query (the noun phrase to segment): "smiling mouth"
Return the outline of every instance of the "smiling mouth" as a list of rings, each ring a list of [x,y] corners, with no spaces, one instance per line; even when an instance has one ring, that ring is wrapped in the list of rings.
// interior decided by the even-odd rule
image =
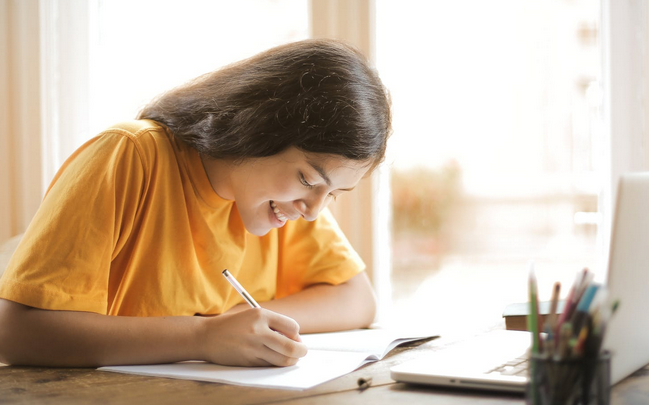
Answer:
[[[276,217],[279,221],[284,222],[288,220],[288,219],[277,207],[277,206],[274,201],[271,200],[270,203],[271,208],[273,211]]]

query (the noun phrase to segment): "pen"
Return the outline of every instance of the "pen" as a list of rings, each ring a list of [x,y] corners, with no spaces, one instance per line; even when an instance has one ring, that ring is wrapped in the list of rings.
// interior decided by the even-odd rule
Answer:
[[[581,329],[585,322],[589,314],[589,309],[596,293],[599,287],[599,284],[590,284],[586,289],[577,305],[576,309],[573,314],[571,320],[575,332]]]
[[[537,283],[534,271],[534,262],[530,260],[529,267],[529,306],[528,325],[528,329],[532,334],[532,347],[531,349],[534,354],[540,353],[540,343],[539,326],[538,322],[539,318],[538,309]]]
[[[588,269],[584,268],[581,272],[578,273],[572,285],[565,302],[563,310],[559,318],[555,327],[555,333],[558,335],[560,332],[561,327],[564,322],[569,321],[573,309],[573,304],[575,300],[576,291],[587,277]]]
[[[225,278],[244,299],[251,307],[256,308],[260,308],[260,306],[254,299],[240,284],[229,272],[227,269],[224,269],[222,273]]]
[[[541,340],[543,340],[543,347],[544,351],[548,356],[552,356],[554,354],[555,350],[556,342],[556,338],[554,334],[548,324],[546,322],[546,325],[544,329],[545,334],[545,338]]]
[[[532,344],[531,351],[532,355],[537,355],[542,352],[539,329],[538,296],[537,282],[534,270],[534,261],[530,260],[528,264],[529,270],[529,284],[528,288],[529,298],[529,312],[527,320],[528,324],[528,329],[531,333],[532,337]],[[540,394],[539,387],[532,383],[532,389],[530,393],[533,405],[540,404]],[[530,372],[532,376],[536,375],[536,370],[539,365],[535,362],[530,362]]]
[[[586,292],[588,288],[592,283],[592,281],[594,277],[594,273],[587,273],[578,289],[576,290],[576,294],[574,298],[573,305],[574,303],[573,309],[576,310],[576,307],[581,300],[583,296]]]
[[[581,329],[576,340],[576,342],[573,348],[573,356],[576,357],[583,355],[584,351],[584,347],[588,338],[589,334],[589,329],[587,325],[584,325]]]
[[[358,388],[360,391],[364,391],[365,389],[369,388],[372,382],[372,378],[370,377],[368,378],[359,378],[357,381]]]
[[[616,300],[611,306],[604,304],[602,305],[602,309],[595,314],[597,318],[592,322],[594,323],[593,330],[593,344],[592,351],[597,354],[601,349],[601,346],[603,341],[604,335],[608,321],[618,308],[619,304],[619,300]]]
[[[561,325],[560,335],[559,333],[558,337],[559,341],[556,347],[556,351],[555,355],[558,360],[565,359],[569,357],[570,350],[569,347],[569,342],[572,336],[572,326],[570,322],[566,322]]]
[[[544,328],[544,332],[555,334],[557,326],[557,310],[558,302],[561,286],[561,282],[555,282],[553,287],[550,308],[549,314],[548,314]]]

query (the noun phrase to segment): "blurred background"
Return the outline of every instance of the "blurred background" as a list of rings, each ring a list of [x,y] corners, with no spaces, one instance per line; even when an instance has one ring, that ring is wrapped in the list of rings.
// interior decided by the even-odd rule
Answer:
[[[453,311],[429,311],[437,324],[455,328],[458,320],[476,317],[471,323],[460,322],[461,327],[495,323],[508,302],[526,302],[527,261],[534,259],[543,280],[558,280],[567,286],[581,267],[597,267],[598,224],[601,220],[597,200],[604,184],[602,155],[603,140],[600,28],[600,2],[591,0],[551,1],[494,1],[467,0],[454,2],[377,1],[377,66],[393,97],[395,131],[390,150],[392,207],[392,286],[396,313],[413,312],[418,308],[454,307]]]
[[[427,1],[423,0],[246,0],[240,1],[178,0],[0,0],[0,82],[2,86],[0,102],[0,243],[24,232],[57,168],[77,147],[113,123],[134,118],[140,108],[158,94],[199,75],[279,44],[314,37],[340,38],[358,47],[374,64],[392,96],[394,129],[385,164],[356,191],[340,199],[331,207],[348,236],[368,264],[380,303],[380,324],[423,323],[439,331],[467,332],[499,323],[505,305],[526,300],[527,261],[535,259],[542,299],[548,299],[554,280],[568,286],[583,266],[604,273],[615,178],[622,171],[649,169],[647,124],[649,10],[646,2],[630,0],[492,0]]]

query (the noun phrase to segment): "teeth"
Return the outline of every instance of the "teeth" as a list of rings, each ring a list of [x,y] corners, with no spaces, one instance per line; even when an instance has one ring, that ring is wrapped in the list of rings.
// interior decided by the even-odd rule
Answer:
[[[270,204],[273,209],[273,211],[278,219],[281,221],[285,221],[287,220],[287,216],[286,218],[277,207],[277,206],[274,201],[271,201]]]

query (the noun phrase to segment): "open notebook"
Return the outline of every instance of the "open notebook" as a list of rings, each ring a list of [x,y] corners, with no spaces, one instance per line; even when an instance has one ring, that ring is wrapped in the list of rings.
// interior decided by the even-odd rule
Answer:
[[[237,367],[223,366],[205,362],[193,361],[169,364],[102,367],[98,370],[152,376],[185,379],[260,387],[299,390],[307,389],[346,374],[368,363],[380,360],[390,351],[400,344],[436,337],[429,335],[403,338],[393,331],[378,329],[368,329],[341,332],[301,335],[302,339],[309,349],[309,353],[294,366],[286,367]]]

